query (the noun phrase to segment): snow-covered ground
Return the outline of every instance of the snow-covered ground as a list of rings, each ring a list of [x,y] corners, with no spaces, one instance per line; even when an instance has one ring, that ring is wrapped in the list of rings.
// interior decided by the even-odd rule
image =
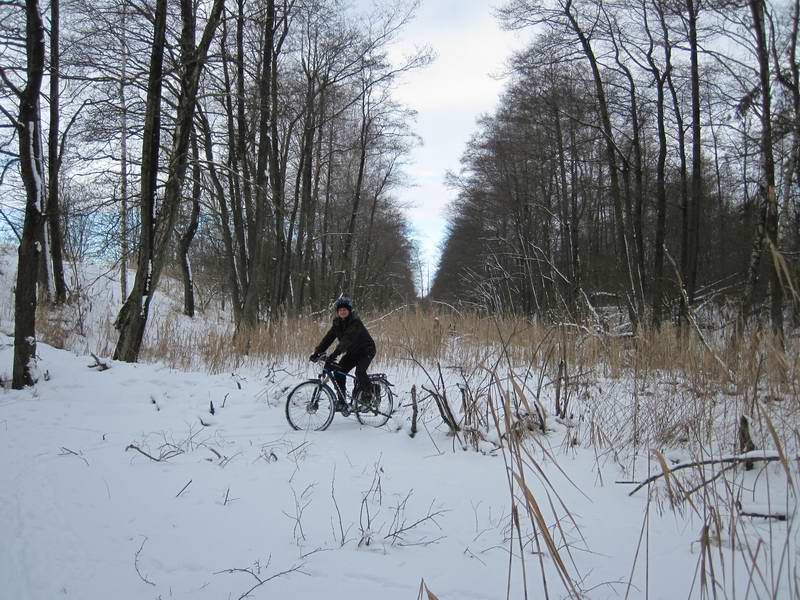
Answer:
[[[90,368],[92,357],[39,344],[41,381],[32,390],[0,392],[0,599],[293,598],[417,598],[422,580],[439,599],[524,597],[556,599],[570,596],[557,574],[556,557],[534,533],[522,493],[515,484],[523,551],[513,523],[507,461],[502,451],[466,451],[445,430],[429,401],[417,437],[408,436],[410,388],[426,380],[415,368],[382,367],[396,384],[398,412],[386,427],[372,430],[338,414],[327,432],[292,432],[283,414],[287,389],[315,372],[313,367],[292,361],[219,375],[179,372],[157,364],[108,363],[109,370]],[[720,480],[737,487],[742,511],[787,514],[788,522],[740,516],[735,529],[703,525],[734,521],[723,500],[714,505],[682,503],[673,510],[668,495],[679,479],[654,482],[649,504],[646,488],[631,496],[629,482],[660,470],[641,455],[632,473],[632,460],[599,438],[586,419],[601,408],[589,394],[575,409],[584,419],[578,430],[552,421],[548,435],[530,435],[525,444],[539,469],[526,468],[526,480],[567,569],[586,598],[700,598],[703,578],[723,597],[796,597],[797,547],[793,492],[779,461],[747,473],[737,467]],[[604,404],[630,402],[626,381],[602,381]],[[7,379],[12,363],[11,337],[0,336],[0,375]],[[689,458],[686,450],[661,448],[669,461]],[[730,538],[715,539],[714,531],[733,532]]]

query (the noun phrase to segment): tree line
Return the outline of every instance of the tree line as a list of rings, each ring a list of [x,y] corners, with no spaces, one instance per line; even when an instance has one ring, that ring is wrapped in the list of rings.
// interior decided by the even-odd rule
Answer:
[[[391,49],[418,6],[416,1],[394,0],[360,15],[336,0],[50,0],[11,1],[0,3],[0,109],[4,118],[0,128],[0,218],[19,244],[15,305],[14,388],[32,384],[31,364],[35,353],[37,303],[61,304],[72,299],[64,267],[91,255],[117,260],[123,304],[115,323],[120,335],[114,358],[137,361],[153,296],[165,272],[175,272],[184,282],[184,313],[195,315],[195,280],[200,276],[234,315],[238,335],[246,335],[265,319],[324,308],[342,291],[357,295],[361,306],[376,308],[415,298],[413,240],[395,193],[404,180],[404,160],[417,140],[411,131],[414,113],[393,99],[393,87],[401,73],[426,66],[432,57],[425,48],[399,59]]]
[[[450,183],[457,191],[432,295],[440,300],[471,303],[482,308],[559,320],[597,318],[597,309],[610,305],[621,307],[633,327],[661,327],[665,321],[685,322],[690,311],[709,306],[725,306],[738,331],[754,320],[768,320],[773,334],[784,337],[784,313],[798,321],[794,285],[800,239],[800,67],[797,57],[800,3],[757,0],[637,0],[630,2],[587,0],[508,0],[497,12],[504,27],[534,32],[530,44],[509,62],[510,81],[496,111],[481,120]]]

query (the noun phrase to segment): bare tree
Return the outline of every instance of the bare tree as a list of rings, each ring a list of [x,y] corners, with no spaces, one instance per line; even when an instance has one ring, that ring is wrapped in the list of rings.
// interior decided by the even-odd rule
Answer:
[[[750,0],[749,4],[756,44],[755,48],[757,57],[761,92],[761,148],[764,180],[762,186],[763,200],[766,206],[766,226],[765,233],[769,242],[769,251],[771,255],[779,253],[778,232],[778,203],[776,186],[772,126],[772,100],[769,51],[766,29],[766,8],[764,0]],[[776,256],[772,256],[770,274],[771,303],[770,314],[773,334],[783,339],[783,291],[779,264]]]
[[[182,31],[181,36],[181,84],[164,198],[158,214],[154,216],[159,134],[158,126],[166,23],[166,1],[159,0],[157,5],[148,97],[148,115],[146,126],[152,132],[144,138],[149,147],[143,148],[141,218],[138,268],[132,291],[119,313],[115,324],[120,333],[114,355],[116,359],[134,362],[138,359],[151,302],[166,260],[188,161],[188,152],[200,78],[206,61],[209,48],[221,16],[225,0],[215,0],[210,13],[199,44],[195,45],[196,16],[190,0],[181,0]]]
[[[19,142],[20,171],[26,194],[25,213],[18,254],[18,265],[15,298],[14,354],[12,384],[15,390],[34,384],[33,365],[36,355],[36,330],[37,276],[41,250],[40,241],[42,234],[42,211],[45,200],[43,152],[40,141],[40,122],[39,105],[45,58],[44,25],[37,0],[26,0],[24,7],[25,17],[25,49],[26,63],[24,88],[18,88],[4,68],[0,68],[0,75],[6,87],[12,91],[18,102],[18,117],[8,116],[15,126]]]

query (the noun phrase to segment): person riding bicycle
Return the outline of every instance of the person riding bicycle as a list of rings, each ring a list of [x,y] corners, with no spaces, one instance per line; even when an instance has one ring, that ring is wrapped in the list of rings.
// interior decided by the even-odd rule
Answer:
[[[368,403],[372,395],[367,370],[376,353],[376,346],[365,326],[353,309],[352,299],[343,295],[334,302],[337,315],[333,320],[332,326],[317,346],[310,358],[315,363],[336,338],[338,345],[326,361],[326,365],[334,369],[338,400],[336,409],[340,410],[345,404],[346,374],[355,367],[357,384],[356,389],[362,390],[362,403]]]

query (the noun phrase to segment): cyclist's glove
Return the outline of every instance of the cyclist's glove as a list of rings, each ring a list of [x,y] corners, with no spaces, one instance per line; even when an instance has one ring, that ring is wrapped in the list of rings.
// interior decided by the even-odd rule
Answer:
[[[310,362],[317,362],[320,356],[320,354],[316,352],[314,352],[309,358]]]

